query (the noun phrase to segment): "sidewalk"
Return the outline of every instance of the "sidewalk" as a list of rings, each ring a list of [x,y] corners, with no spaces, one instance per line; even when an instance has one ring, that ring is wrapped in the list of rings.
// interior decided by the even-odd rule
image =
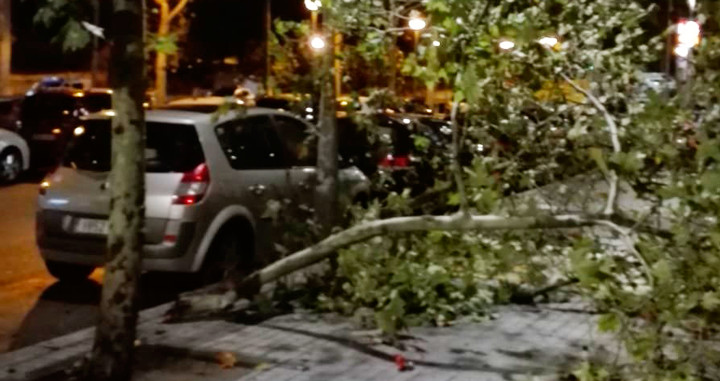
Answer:
[[[355,329],[349,319],[331,315],[323,315],[301,312],[280,316],[252,325],[216,320],[167,325],[159,321],[165,306],[143,312],[138,337],[143,345],[177,349],[191,353],[232,352],[241,363],[254,369],[238,379],[243,381],[360,380],[454,380],[531,380],[533,375],[550,380],[592,353],[611,353],[617,346],[610,337],[598,335],[595,330],[595,317],[581,310],[581,305],[562,304],[534,306],[503,306],[496,308],[493,319],[480,323],[467,322],[444,328],[421,327],[411,329],[404,351],[375,342]],[[0,356],[0,380],[30,380],[68,366],[88,350],[92,342],[92,328],[15,352]],[[394,361],[396,354],[402,354],[416,365],[414,371],[398,372]]]

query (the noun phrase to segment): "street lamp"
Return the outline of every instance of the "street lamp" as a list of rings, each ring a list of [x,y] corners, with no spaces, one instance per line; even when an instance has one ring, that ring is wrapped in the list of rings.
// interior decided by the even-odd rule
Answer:
[[[413,32],[414,42],[414,48],[417,52],[419,46],[420,31],[426,28],[427,23],[420,12],[416,10],[412,10],[409,15],[408,26]],[[413,96],[415,96],[416,86],[416,82],[413,78],[412,83],[412,90]]]
[[[321,36],[313,36],[310,41],[310,44],[311,48],[317,51],[321,51],[322,50],[326,47],[326,43],[323,37]]]
[[[322,5],[321,1],[319,0],[305,0],[304,3],[305,6],[309,11],[314,12],[318,11]]]
[[[313,32],[317,31],[317,14],[319,10],[322,6],[321,0],[305,0],[304,3],[305,7],[311,12],[311,24],[312,28],[311,28]]]
[[[547,37],[543,37],[537,42],[544,46],[551,48],[557,45],[559,40],[555,37],[551,36],[545,36]]]
[[[427,26],[427,22],[420,16],[419,12],[415,11],[413,11],[410,16],[410,18],[408,22],[408,25],[411,30],[418,31],[423,30]]]
[[[500,49],[505,50],[510,50],[514,48],[515,47],[515,43],[513,41],[507,40],[502,40],[498,45]]]
[[[698,22],[691,20],[681,20],[677,26],[677,42],[678,46],[685,46],[691,48],[697,46],[700,42],[700,38],[701,28]]]

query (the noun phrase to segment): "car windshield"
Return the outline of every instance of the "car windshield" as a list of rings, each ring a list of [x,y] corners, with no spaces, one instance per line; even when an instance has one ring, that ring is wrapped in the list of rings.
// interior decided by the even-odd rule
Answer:
[[[22,103],[21,112],[22,119],[26,121],[31,120],[38,120],[59,118],[70,115],[77,107],[76,98],[64,93],[39,93],[32,96],[26,97]]]
[[[145,152],[146,164],[146,171],[152,173],[185,172],[192,170],[205,160],[194,126],[183,124],[174,124],[147,122],[147,135]],[[100,172],[109,171],[111,166],[111,133],[109,120],[94,120],[85,122],[82,127],[84,131],[76,127],[76,132],[83,131],[72,140],[63,163],[64,166],[77,169]]]
[[[87,111],[91,113],[110,109],[112,108],[111,103],[111,95],[108,93],[86,93],[84,97],[80,98],[79,104]]]

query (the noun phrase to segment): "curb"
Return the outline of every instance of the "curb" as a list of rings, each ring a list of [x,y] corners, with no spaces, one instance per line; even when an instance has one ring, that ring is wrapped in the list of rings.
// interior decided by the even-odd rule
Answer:
[[[94,337],[95,327],[91,327],[42,342],[11,352],[0,354],[0,381],[32,380],[56,373],[80,359],[90,351]],[[158,322],[162,319],[163,315],[173,302],[169,302],[140,312],[138,318],[138,330],[141,326]]]

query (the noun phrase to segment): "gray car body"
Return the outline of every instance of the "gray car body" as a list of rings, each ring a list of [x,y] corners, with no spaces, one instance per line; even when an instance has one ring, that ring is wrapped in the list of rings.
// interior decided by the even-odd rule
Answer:
[[[252,227],[257,249],[255,262],[268,262],[274,259],[262,250],[272,246],[272,237],[263,237],[271,231],[268,219],[263,216],[269,201],[287,198],[290,192],[301,192],[301,199],[312,200],[313,188],[306,185],[315,172],[315,167],[297,167],[272,170],[239,170],[232,168],[215,132],[216,126],[237,119],[237,115],[225,115],[217,119],[209,114],[169,110],[156,110],[146,112],[146,121],[151,122],[194,125],[204,152],[206,163],[210,172],[210,184],[201,202],[195,205],[173,205],[172,198],[183,173],[146,173],[146,221],[143,269],[148,271],[197,272],[201,267],[215,238],[224,226],[239,219]],[[37,233],[38,246],[44,259],[50,261],[99,266],[103,264],[106,241],[104,236],[89,236],[73,234],[67,230],[80,217],[106,219],[109,212],[109,191],[103,189],[109,172],[93,172],[61,167],[48,178],[49,188],[38,198]],[[341,203],[345,204],[368,192],[369,184],[367,178],[357,168],[351,167],[339,171]],[[242,117],[257,115],[285,115],[306,123],[301,119],[284,112],[250,107]],[[163,239],[169,235],[177,236],[176,242],[168,242]],[[100,118],[104,116],[92,115],[87,119]]]
[[[30,163],[30,154],[28,146],[25,140],[19,135],[13,132],[6,130],[0,129],[0,153],[4,152],[7,149],[16,149],[20,152],[22,159],[22,164],[23,170],[28,170]]]

